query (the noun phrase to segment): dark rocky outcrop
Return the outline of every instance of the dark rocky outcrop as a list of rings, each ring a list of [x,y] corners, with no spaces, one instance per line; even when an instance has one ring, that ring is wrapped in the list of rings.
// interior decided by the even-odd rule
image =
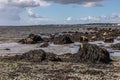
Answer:
[[[54,44],[68,44],[73,43],[69,37],[65,35],[58,35],[60,36],[54,37],[54,42],[53,40]]]
[[[41,37],[41,36],[33,34],[29,34],[29,36],[24,39],[23,39],[17,42],[19,42],[23,44],[34,44],[40,42],[44,41],[43,40]]]
[[[120,50],[120,43],[116,43],[118,44],[113,44],[112,43],[111,48],[115,50]]]
[[[109,63],[111,61],[109,53],[106,49],[101,48],[98,46],[94,44],[93,44],[83,43],[85,44],[81,44],[81,49],[80,47],[79,52],[71,56],[71,59],[75,62],[79,62],[92,63]]]

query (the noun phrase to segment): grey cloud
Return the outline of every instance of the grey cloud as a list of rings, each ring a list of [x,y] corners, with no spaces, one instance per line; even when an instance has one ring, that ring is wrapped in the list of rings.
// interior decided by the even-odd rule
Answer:
[[[56,3],[65,4],[75,4],[84,5],[86,7],[97,6],[101,6],[101,4],[98,4],[102,1],[104,0],[45,0],[47,1],[51,1]]]
[[[28,7],[32,8],[40,6],[47,6],[50,4],[43,0],[0,0],[0,24],[6,24],[7,25],[11,23],[13,24],[20,21],[21,19],[20,15],[21,13],[26,11],[26,8],[30,8]],[[30,15],[28,15],[35,18],[40,17],[38,14],[34,14],[34,13]]]

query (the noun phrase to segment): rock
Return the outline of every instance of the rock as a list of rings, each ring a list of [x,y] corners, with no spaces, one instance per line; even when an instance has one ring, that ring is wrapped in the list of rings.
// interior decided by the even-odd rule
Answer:
[[[116,43],[118,44],[113,44],[111,45],[112,49],[116,50],[120,50],[120,43]]]
[[[96,41],[97,39],[97,37],[96,36],[92,36],[91,39],[91,41]]]
[[[5,48],[4,50],[11,50],[9,48]]]
[[[106,38],[105,37],[104,42],[111,43],[115,42],[114,41],[114,39],[112,38]]]
[[[44,51],[41,49],[39,50],[32,50],[21,55],[16,55],[12,57],[7,58],[5,59],[10,60],[19,61],[19,60],[33,62],[38,62],[36,63],[43,61],[61,61],[61,60],[57,55],[52,53],[48,53]]]
[[[53,42],[55,43],[53,44],[68,44],[73,43],[69,37],[65,35],[60,35],[56,37],[55,37]]]
[[[103,36],[107,36],[108,35],[106,31],[105,33],[104,31]]]
[[[40,42],[44,41],[43,40],[39,35],[32,34],[28,34],[30,35],[24,39],[21,39],[19,42],[23,44],[34,44]]]
[[[72,62],[71,56],[73,55],[71,53],[67,53],[65,54],[59,55],[59,59],[60,57],[61,61],[66,62]]]
[[[25,53],[20,57],[24,60],[34,62],[40,62],[46,59],[46,52],[42,50],[32,50],[30,51]]]
[[[80,38],[80,42],[88,42],[89,41],[87,37],[85,36],[81,36]]]
[[[46,60],[49,61],[61,61],[61,59],[55,54],[51,53],[47,53],[46,56]]]
[[[105,49],[101,48],[98,46],[94,44],[83,43],[82,45],[81,43],[81,48],[80,48],[78,53],[72,55],[71,58],[74,62],[79,62],[92,63],[109,63],[111,61],[109,52]]]
[[[40,47],[44,48],[49,46],[49,43],[47,42],[45,42],[41,44]]]
[[[119,40],[120,40],[120,36],[117,36],[116,39]]]

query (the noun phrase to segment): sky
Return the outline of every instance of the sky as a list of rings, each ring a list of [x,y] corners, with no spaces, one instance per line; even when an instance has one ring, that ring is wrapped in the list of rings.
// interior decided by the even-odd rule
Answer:
[[[0,25],[32,25],[49,24],[76,24],[93,23],[120,23],[120,0],[0,0]]]

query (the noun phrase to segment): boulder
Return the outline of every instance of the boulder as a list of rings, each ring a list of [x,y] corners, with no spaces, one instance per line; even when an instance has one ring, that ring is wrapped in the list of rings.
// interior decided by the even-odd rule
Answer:
[[[41,37],[41,36],[33,34],[29,34],[29,36],[24,39],[21,39],[19,42],[23,44],[34,44],[40,42],[44,41],[43,40]]]
[[[56,37],[54,37],[54,42],[53,40],[54,44],[67,44],[74,43],[72,41],[68,36],[64,35],[60,35]]]
[[[94,44],[82,43],[84,44],[81,44],[80,48],[78,52],[78,53],[72,55],[71,58],[74,62],[78,62],[89,63],[109,63],[111,61],[109,52],[107,50],[100,47]]]
[[[116,43],[118,44],[113,44],[112,43],[111,48],[115,50],[120,50],[120,43]]]

